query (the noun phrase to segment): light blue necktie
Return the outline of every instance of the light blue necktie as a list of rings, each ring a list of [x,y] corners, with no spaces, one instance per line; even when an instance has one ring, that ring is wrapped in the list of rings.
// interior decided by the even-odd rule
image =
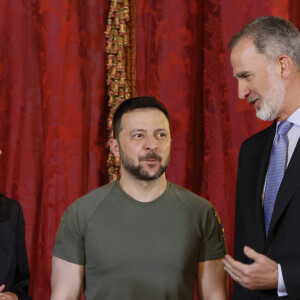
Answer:
[[[287,139],[286,134],[289,129],[294,125],[288,121],[281,121],[277,128],[277,133],[272,147],[268,169],[265,189],[264,202],[265,228],[267,237],[270,224],[277,195],[284,173],[286,168],[287,156]]]

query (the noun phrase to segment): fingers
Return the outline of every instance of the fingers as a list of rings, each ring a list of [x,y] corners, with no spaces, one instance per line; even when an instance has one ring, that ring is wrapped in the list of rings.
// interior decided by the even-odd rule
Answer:
[[[224,269],[230,276],[233,280],[238,282],[240,281],[240,277],[239,277],[237,272],[235,273],[230,269],[225,266]]]
[[[235,276],[241,277],[242,275],[249,266],[238,261],[233,259],[230,255],[226,255],[225,258],[224,260],[223,258],[223,264],[225,265],[226,269],[226,271],[230,270],[232,274],[237,275]],[[262,255],[258,253],[254,250],[249,247],[245,246],[244,249],[244,251],[245,255],[255,261],[259,260],[262,256]],[[233,278],[235,281],[234,277]]]
[[[224,269],[229,275],[232,279],[233,280],[239,283],[240,283],[241,279],[241,277],[240,277],[236,274],[235,274],[230,270],[225,267],[224,268]]]
[[[227,271],[231,278],[236,282],[245,287],[246,287],[244,280],[244,276],[243,271],[244,264],[241,263],[233,259],[231,256],[227,255],[226,255],[224,260],[223,258],[224,270]]]
[[[254,250],[246,246],[244,250],[245,255],[254,261],[253,263],[249,264],[244,264],[240,262],[233,259],[230,255],[226,255],[222,261],[224,265],[224,269],[228,272],[232,279],[237,282],[241,285],[251,290],[264,289],[276,288],[278,285],[278,267],[277,263],[266,256],[257,252]]]
[[[244,250],[244,254],[248,257],[252,259],[254,261],[256,261],[260,259],[262,255],[258,253],[254,250],[251,248],[247,246],[245,246],[243,250]]]
[[[245,264],[242,263],[238,261],[233,259],[230,255],[226,255],[225,258],[224,260],[223,258],[223,262],[226,267],[230,269],[235,270],[239,272],[242,272],[245,265]]]
[[[4,290],[5,286],[3,283],[0,287],[0,292],[2,292]]]
[[[243,274],[243,264],[233,259],[230,255],[226,255],[224,259],[221,261],[223,262],[225,271],[227,271],[233,280],[239,282]]]
[[[16,294],[10,292],[6,292],[4,293],[0,293],[0,300],[18,300],[18,298]]]

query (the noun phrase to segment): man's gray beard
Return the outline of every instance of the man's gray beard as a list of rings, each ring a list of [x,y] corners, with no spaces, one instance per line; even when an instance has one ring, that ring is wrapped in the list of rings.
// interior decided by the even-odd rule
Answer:
[[[286,93],[285,88],[282,81],[278,77],[275,73],[274,70],[271,70],[272,65],[268,65],[268,72],[270,80],[270,88],[268,93],[265,98],[261,99],[262,104],[260,108],[256,110],[256,116],[262,120],[267,121],[271,121],[277,118],[278,115],[283,103],[285,96]]]
[[[170,154],[168,157],[166,161],[165,165],[160,165],[159,169],[158,170],[154,175],[150,176],[147,171],[144,170],[140,163],[136,166],[134,165],[130,159],[128,159],[121,149],[122,148],[119,148],[120,152],[120,160],[123,168],[133,175],[136,179],[144,181],[150,181],[158,179],[166,170],[168,166],[170,159]],[[153,158],[159,160],[157,161],[161,161],[161,157],[158,156],[154,153],[148,153],[146,156],[139,158],[139,161],[142,161],[146,159]]]

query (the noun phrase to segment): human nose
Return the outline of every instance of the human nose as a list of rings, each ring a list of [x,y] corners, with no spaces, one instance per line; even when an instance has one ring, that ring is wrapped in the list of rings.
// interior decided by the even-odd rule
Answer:
[[[247,98],[247,97],[250,93],[251,92],[247,84],[247,83],[239,81],[238,84],[238,96],[240,99],[244,99]]]
[[[145,149],[148,150],[153,150],[157,148],[157,140],[152,136],[147,136],[145,140]]]

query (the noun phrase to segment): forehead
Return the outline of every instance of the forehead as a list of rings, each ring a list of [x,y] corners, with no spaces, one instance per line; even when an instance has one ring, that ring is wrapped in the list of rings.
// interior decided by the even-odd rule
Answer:
[[[237,43],[234,47],[231,52],[230,59],[233,69],[234,76],[235,75],[241,72],[253,71],[256,67],[261,66],[265,66],[269,63],[267,58],[265,55],[258,52],[254,44],[252,39],[248,38],[244,38]]]
[[[122,116],[121,129],[128,129],[132,130],[135,129],[158,128],[169,130],[169,125],[167,117],[165,116],[163,112],[158,109],[154,108],[144,108],[142,109],[136,109],[132,111],[126,113]]]

